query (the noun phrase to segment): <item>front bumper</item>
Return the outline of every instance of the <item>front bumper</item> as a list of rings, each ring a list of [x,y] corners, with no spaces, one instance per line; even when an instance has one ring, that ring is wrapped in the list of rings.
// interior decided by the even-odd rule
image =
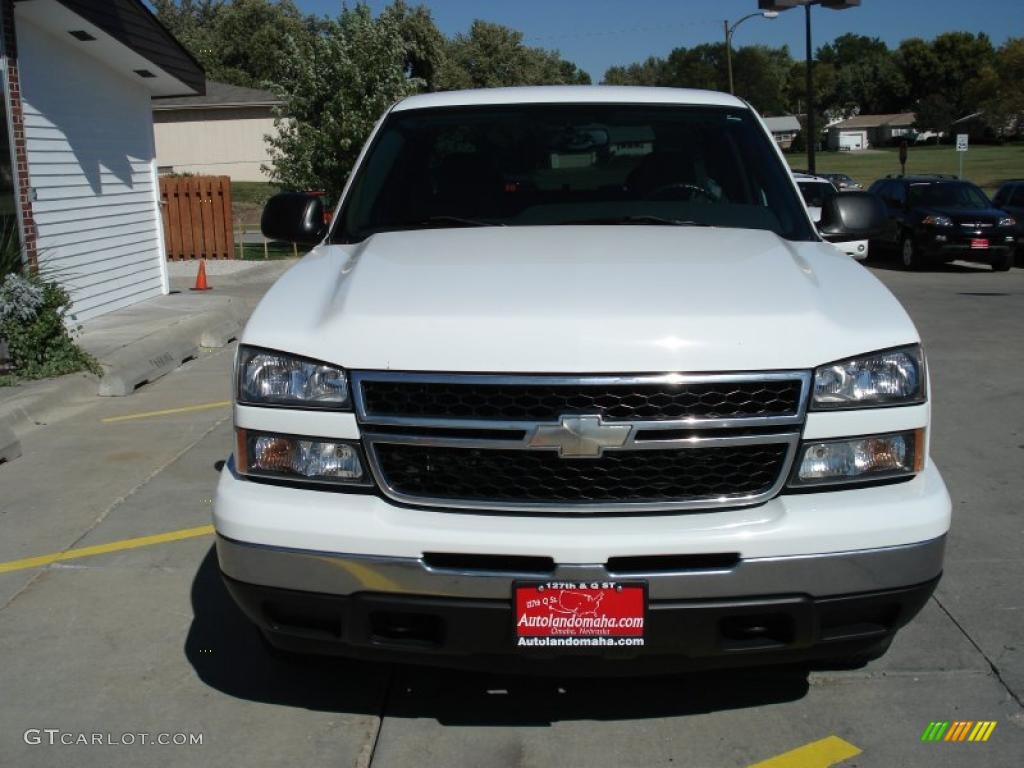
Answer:
[[[817,597],[888,590],[933,580],[941,573],[946,536],[914,544],[866,550],[799,556],[708,560],[683,556],[666,561],[664,554],[589,564],[543,563],[543,559],[430,553],[418,558],[357,555],[307,551],[242,543],[217,535],[217,551],[222,572],[233,581],[300,592],[342,596],[370,593],[412,596],[509,601],[515,581],[599,582],[639,580],[646,582],[650,601],[718,599],[796,594]]]
[[[626,573],[605,565],[555,565],[545,572],[432,567],[426,559],[367,557],[297,551],[243,544],[218,536],[217,551],[227,588],[246,615],[266,633],[273,645],[286,650],[466,667],[544,671],[549,661],[559,673],[594,671],[594,662],[615,661],[619,672],[628,673],[797,662],[848,656],[884,649],[896,631],[915,616],[931,594],[940,576],[945,538],[880,550],[742,561],[727,567],[659,570],[634,567]],[[518,581],[610,581],[643,581],[649,588],[644,646],[516,647],[511,592]]]
[[[996,232],[981,230],[974,232],[954,232],[941,230],[923,232],[918,238],[918,245],[927,258],[945,261],[960,259],[976,261],[988,261],[1003,255],[1017,246],[1017,237],[1011,230],[1000,230]],[[988,248],[971,248],[971,242],[977,239],[986,239],[989,243]]]
[[[506,515],[402,507],[371,493],[351,494],[265,484],[239,478],[229,462],[221,474],[214,513],[219,561],[229,589],[245,612],[280,648],[437,663],[445,665],[535,669],[537,660],[556,659],[558,672],[588,660],[611,658],[638,662],[615,667],[625,673],[681,668],[776,663],[856,654],[882,647],[925,603],[940,575],[951,504],[941,477],[932,462],[913,480],[865,488],[781,495],[757,507],[677,514],[568,516]],[[647,583],[648,620],[645,647],[515,648],[511,599],[515,581],[628,581]]]
[[[227,588],[246,615],[260,627],[272,645],[285,651],[507,671],[570,674],[614,673],[635,674],[841,659],[884,652],[896,631],[920,612],[939,579],[898,589],[823,598],[795,595],[720,600],[652,601],[648,604],[644,646],[517,647],[511,601],[364,593],[347,596],[300,592],[243,583],[225,577]]]

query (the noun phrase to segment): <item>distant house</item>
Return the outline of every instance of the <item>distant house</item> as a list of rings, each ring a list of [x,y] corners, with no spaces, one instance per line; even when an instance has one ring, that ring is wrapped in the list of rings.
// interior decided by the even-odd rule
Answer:
[[[914,135],[915,113],[895,113],[897,114],[858,115],[836,123],[828,128],[828,147],[834,150],[859,150],[877,146],[886,146],[895,138]]]
[[[261,169],[261,165],[271,166],[271,158],[264,136],[276,134],[272,110],[283,102],[269,91],[226,84],[207,80],[205,95],[153,99],[152,105],[158,166],[161,172],[188,173],[200,175],[226,175],[237,181],[267,181],[267,175]]]
[[[69,289],[77,318],[83,320],[168,292],[165,250],[160,213],[150,97],[203,94],[206,79],[201,67],[157,20],[141,0],[0,0],[4,119],[0,121],[0,182],[0,215],[6,227],[17,228],[27,269],[39,268],[53,275]]]
[[[776,142],[783,150],[789,149],[794,139],[801,129],[800,123],[797,117],[792,115],[772,117],[764,118],[768,128]]]
[[[949,129],[952,134],[968,134],[971,141],[975,142],[979,141],[986,142],[1021,134],[1024,130],[1024,113],[1018,114],[1012,114],[1006,117],[1001,128],[994,127],[986,119],[985,111],[979,111],[967,115],[952,122]]]

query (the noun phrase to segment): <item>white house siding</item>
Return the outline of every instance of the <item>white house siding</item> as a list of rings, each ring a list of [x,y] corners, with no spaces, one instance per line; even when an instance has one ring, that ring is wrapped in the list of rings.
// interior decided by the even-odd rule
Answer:
[[[267,107],[174,110],[157,110],[153,112],[157,162],[161,168],[171,168],[175,172],[202,175],[226,175],[237,181],[268,181],[268,175],[259,170],[262,164],[271,165],[271,157],[264,139],[265,135],[276,135],[274,121]]]
[[[18,30],[22,94],[30,181],[35,195],[33,205],[38,234],[39,261],[42,270],[52,270],[73,295],[75,316],[81,321],[166,292],[164,256],[155,183],[150,95],[139,82],[74,49],[82,43],[57,38],[19,17]]]

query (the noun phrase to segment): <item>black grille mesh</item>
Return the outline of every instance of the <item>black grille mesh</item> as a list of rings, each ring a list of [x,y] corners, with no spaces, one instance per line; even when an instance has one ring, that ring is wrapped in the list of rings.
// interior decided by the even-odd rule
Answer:
[[[606,420],[672,420],[690,418],[735,418],[769,416],[790,416],[798,414],[801,386],[799,378],[782,380],[715,382],[676,384],[638,384],[616,385],[578,384],[567,385],[451,383],[403,381],[362,381],[362,391],[369,420],[375,416],[468,419],[557,421],[560,416],[574,414],[600,415]]]
[[[787,445],[775,444],[669,450],[610,451],[598,459],[562,459],[553,451],[488,450],[379,443],[375,447],[382,475],[396,492],[408,496],[441,499],[531,503],[642,502],[704,500],[725,496],[735,497],[765,493],[773,486],[784,464]]]

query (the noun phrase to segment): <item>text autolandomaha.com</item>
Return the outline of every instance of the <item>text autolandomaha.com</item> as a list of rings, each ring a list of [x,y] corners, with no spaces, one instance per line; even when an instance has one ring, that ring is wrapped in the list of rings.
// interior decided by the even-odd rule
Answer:
[[[549,615],[543,616],[534,616],[522,615],[519,619],[517,625],[520,628],[582,629],[595,630],[626,629],[642,629],[644,624],[644,617],[577,616],[573,615],[567,616]]]
[[[516,644],[521,647],[586,646],[644,646],[644,638],[639,637],[519,637]]]

